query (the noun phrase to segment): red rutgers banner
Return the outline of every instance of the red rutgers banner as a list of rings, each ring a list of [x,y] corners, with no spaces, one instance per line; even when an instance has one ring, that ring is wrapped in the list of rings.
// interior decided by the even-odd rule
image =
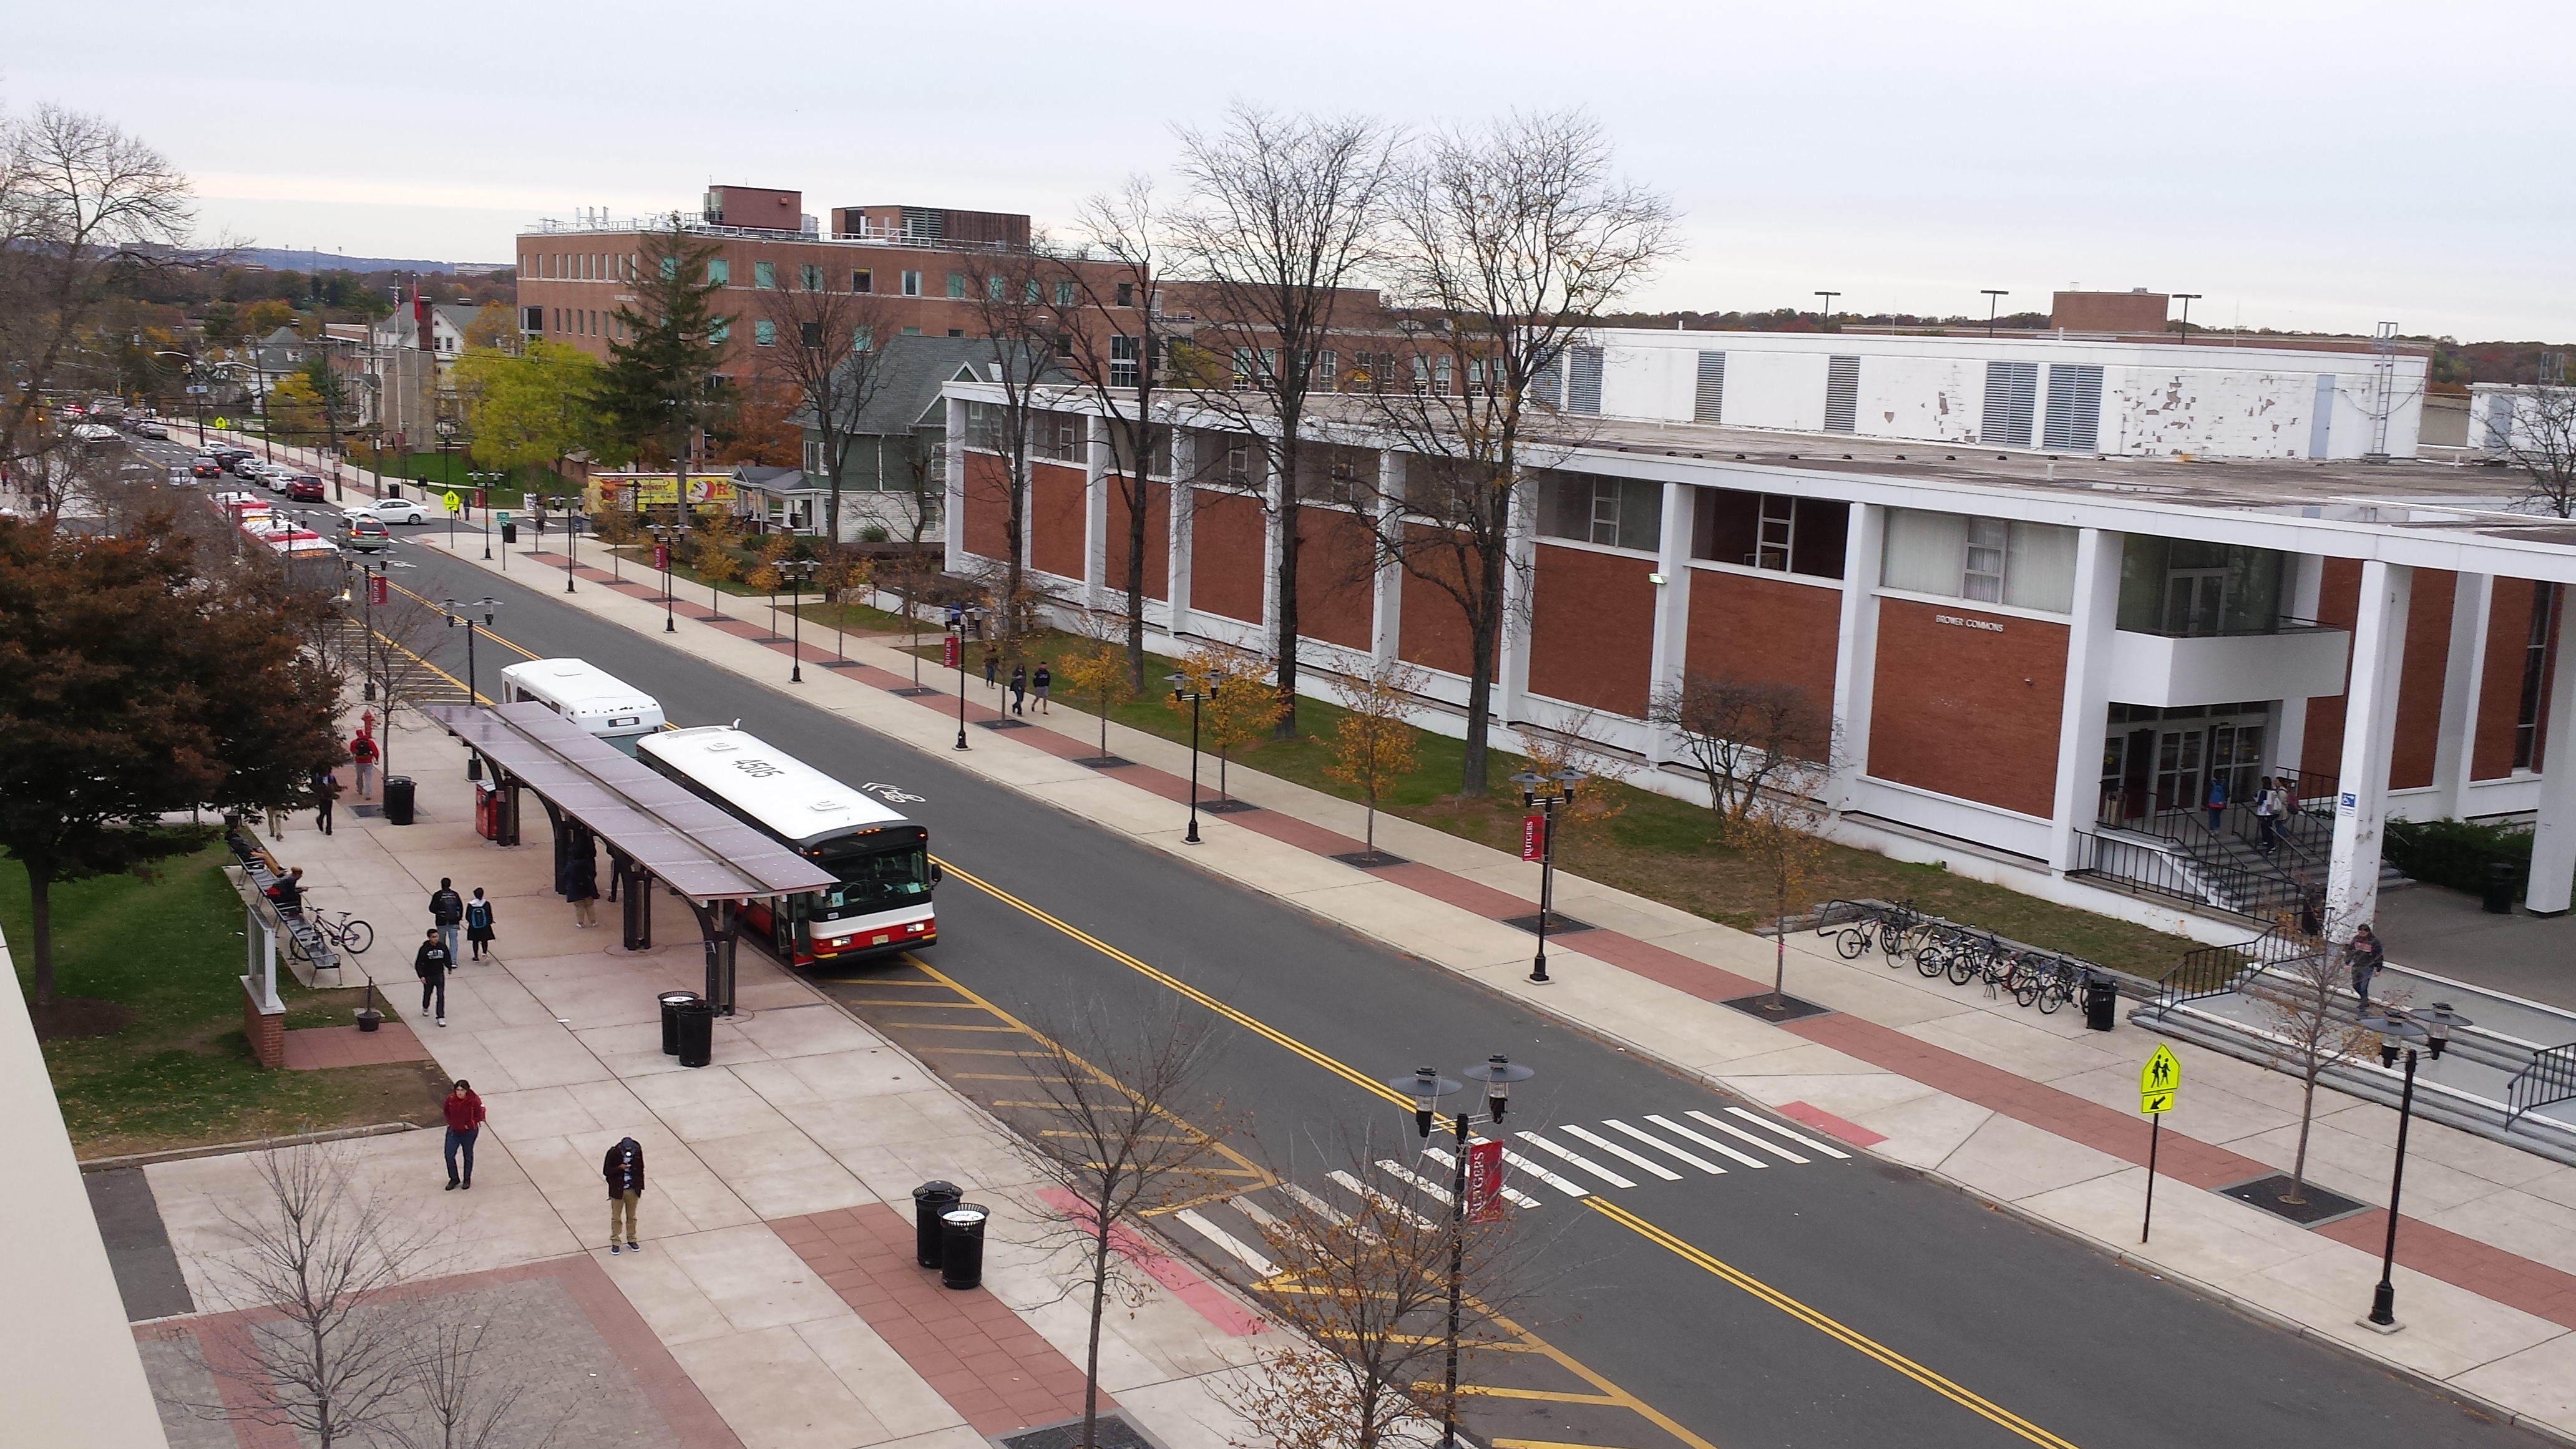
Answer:
[[[943,667],[950,669],[961,669],[961,643],[959,635],[953,634],[944,635]]]
[[[668,546],[657,544],[654,551],[654,567],[659,571],[668,571],[670,564],[670,551]]]
[[[1526,862],[1539,862],[1543,858],[1545,838],[1545,818],[1537,813],[1525,816],[1520,858]]]
[[[372,575],[369,580],[370,596],[370,603],[375,606],[387,606],[389,597],[388,582],[383,575]]]
[[[1498,1222],[1504,1217],[1502,1193],[1504,1168],[1502,1144],[1496,1140],[1479,1140],[1468,1145],[1466,1152],[1467,1189],[1465,1214],[1468,1221],[1478,1223]]]

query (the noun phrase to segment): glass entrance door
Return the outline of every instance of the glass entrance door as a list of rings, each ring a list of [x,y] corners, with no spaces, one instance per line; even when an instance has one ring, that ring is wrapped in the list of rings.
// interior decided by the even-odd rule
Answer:
[[[2204,725],[2179,728],[2164,728],[2158,735],[2154,789],[2155,810],[2159,815],[2178,810],[2187,811],[2200,805],[2203,775],[2209,732]]]
[[[2166,594],[2167,616],[2165,625],[2166,633],[2184,636],[2205,636],[2220,633],[2226,602],[2228,571],[2223,568],[2169,570]]]

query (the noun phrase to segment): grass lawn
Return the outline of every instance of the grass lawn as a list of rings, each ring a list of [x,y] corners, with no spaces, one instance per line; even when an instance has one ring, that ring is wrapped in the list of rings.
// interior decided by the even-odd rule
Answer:
[[[308,1071],[264,1071],[252,1060],[241,1024],[244,910],[221,871],[228,854],[218,848],[166,864],[156,882],[121,874],[54,888],[52,896],[58,995],[114,1003],[122,1023],[104,1035],[66,1036],[44,1042],[44,1054],[76,1151],[89,1158],[389,1121],[435,1122],[445,1081],[424,1063]],[[32,931],[25,875],[13,862],[0,862],[0,915],[24,990],[32,1003]],[[363,991],[311,992],[300,987],[282,965],[278,976],[289,1028],[348,1024]]]
[[[901,614],[858,603],[824,604],[814,595],[809,584],[804,603],[793,609],[804,618],[809,636],[814,630],[831,631],[837,611],[843,629],[851,633],[902,633],[909,627]],[[766,622],[770,593],[754,589],[738,578],[713,586],[727,597],[749,601],[751,608],[733,610],[734,616]],[[615,572],[642,580],[653,580],[660,571],[653,569],[651,544],[621,546],[611,550],[622,559]],[[670,572],[680,598],[687,600],[711,587],[694,569],[675,561]],[[783,591],[776,595],[781,629],[788,628],[790,607],[796,597]],[[746,572],[759,561],[746,551],[743,566]],[[926,637],[935,635],[938,627],[926,621],[922,627]]]
[[[1716,839],[1715,816],[1707,809],[1626,784],[1595,782],[1584,794],[1608,808],[1600,818],[1559,822],[1558,862],[1578,875],[1739,928],[1755,928],[1771,921],[1771,890],[1756,868]],[[1906,864],[1872,852],[1830,845],[1805,900],[1791,900],[1792,915],[1834,898],[1911,899],[1923,910],[2006,937],[2149,978],[2161,977],[2195,942],[1952,874],[1938,866]],[[1520,757],[1497,755],[1491,774],[1498,793],[1476,801],[1457,795],[1465,745],[1459,740],[1423,732],[1418,736],[1417,767],[1380,806],[1389,812],[1516,855],[1523,811],[1505,777],[1523,767]],[[1262,741],[1236,757],[1247,767],[1349,800],[1359,792],[1323,773],[1334,754],[1330,741],[1345,712],[1327,701],[1307,698],[1298,701],[1298,739]],[[1159,694],[1112,707],[1112,720],[1185,744],[1190,716]],[[1024,657],[1053,661],[1087,643],[1076,636],[1048,631],[1022,640]],[[1177,668],[1174,660],[1148,655],[1148,678],[1157,681]],[[982,646],[968,641],[967,663],[979,692]],[[1089,712],[1097,705],[1057,686],[1059,700]],[[935,641],[920,651],[933,661],[941,656]],[[1203,777],[1214,788],[1219,773],[1211,768]]]

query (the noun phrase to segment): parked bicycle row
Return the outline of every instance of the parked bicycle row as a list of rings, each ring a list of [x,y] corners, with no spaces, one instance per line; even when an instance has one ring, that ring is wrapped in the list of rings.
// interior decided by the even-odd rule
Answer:
[[[1855,961],[1876,949],[1892,971],[1909,962],[1924,978],[1947,978],[1956,985],[1982,984],[1991,999],[2009,993],[2018,1005],[2052,1013],[2079,996],[2096,969],[2090,962],[1998,937],[1990,931],[1962,925],[1917,910],[1911,902],[1851,901],[1835,900],[1818,913],[1816,932],[1833,938],[1838,955]]]

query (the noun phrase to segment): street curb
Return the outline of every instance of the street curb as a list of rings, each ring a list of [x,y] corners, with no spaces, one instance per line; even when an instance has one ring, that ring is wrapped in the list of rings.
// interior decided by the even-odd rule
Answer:
[[[105,1172],[175,1161],[429,1129],[417,1124],[394,1122],[235,1142],[174,1149],[157,1152],[81,1160],[77,1165],[83,1174]]]

